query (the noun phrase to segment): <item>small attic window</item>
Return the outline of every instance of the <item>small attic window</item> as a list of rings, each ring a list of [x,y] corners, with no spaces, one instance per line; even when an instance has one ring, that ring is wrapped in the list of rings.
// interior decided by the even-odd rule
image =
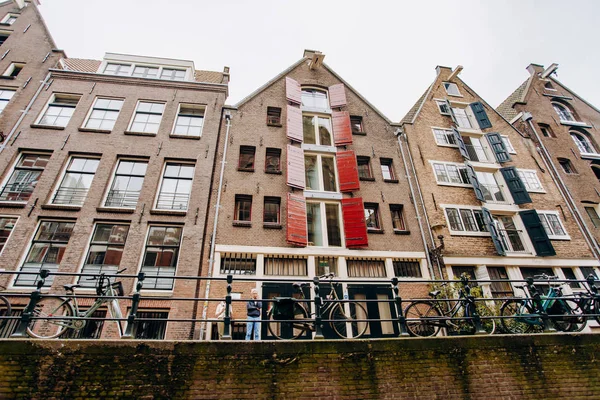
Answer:
[[[448,95],[455,96],[460,96],[462,97],[456,84],[455,83],[445,82],[443,84],[446,91]]]
[[[546,82],[544,86],[545,89],[547,90],[556,91],[556,90],[552,84],[551,82]]]
[[[281,125],[281,108],[277,107],[267,107],[267,125],[270,126],[275,126],[280,127]]]

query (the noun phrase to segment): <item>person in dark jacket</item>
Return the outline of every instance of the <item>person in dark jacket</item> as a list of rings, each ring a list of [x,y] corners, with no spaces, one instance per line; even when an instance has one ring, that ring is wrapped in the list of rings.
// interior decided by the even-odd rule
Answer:
[[[247,303],[247,324],[246,335],[245,340],[251,340],[252,332],[254,332],[254,340],[259,340],[261,322],[260,324],[262,306],[262,302],[257,300],[258,298],[258,289],[251,289],[251,299]]]

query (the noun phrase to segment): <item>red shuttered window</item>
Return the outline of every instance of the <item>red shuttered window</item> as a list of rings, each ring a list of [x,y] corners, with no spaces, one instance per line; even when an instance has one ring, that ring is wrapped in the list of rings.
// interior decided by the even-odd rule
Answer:
[[[349,113],[346,111],[334,111],[332,113],[334,140],[336,146],[352,144],[352,132]]]
[[[287,195],[287,234],[286,239],[288,243],[298,246],[306,247],[308,243],[307,236],[306,207],[306,203],[303,195],[296,195],[289,193]]]
[[[286,77],[286,96],[287,100],[293,103],[297,104],[301,104],[301,88],[299,83],[292,78]]]
[[[337,84],[329,87],[329,91],[330,103],[331,108],[335,108],[345,106],[347,103],[344,85],[342,84]]]
[[[346,244],[347,248],[367,247],[368,245],[367,230],[364,215],[364,207],[362,198],[346,198],[342,200],[342,211]]]
[[[305,188],[304,154],[304,151],[300,148],[289,145],[287,147],[287,166],[286,170],[287,176],[287,185],[296,188],[301,189]]]
[[[361,189],[360,188],[357,160],[354,151],[349,150],[347,151],[338,151],[336,155],[337,166],[340,185],[340,192],[349,192]]]
[[[286,131],[287,137],[291,140],[298,142],[303,142],[303,134],[302,113],[300,109],[294,106],[288,105],[287,108],[287,118]]]

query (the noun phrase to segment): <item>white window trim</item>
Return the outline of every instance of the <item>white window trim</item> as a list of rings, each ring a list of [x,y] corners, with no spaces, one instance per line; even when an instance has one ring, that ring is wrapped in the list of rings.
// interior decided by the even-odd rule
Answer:
[[[507,148],[509,154],[517,154],[516,150],[515,150],[513,145],[510,139],[507,135],[500,135],[504,143]],[[508,148],[509,146],[510,148],[510,149]],[[507,145],[508,143],[508,147]]]
[[[466,236],[487,237],[491,237],[490,232],[483,232],[461,231],[453,230],[450,225],[446,210],[447,208],[465,209],[481,211],[482,207],[476,206],[465,205],[447,204],[439,204],[440,208],[442,208],[447,228],[451,236]],[[464,228],[464,222],[463,222],[459,211],[459,215]]]
[[[436,130],[440,130],[447,131],[451,133],[453,132],[451,128],[433,127],[432,125],[431,130],[435,143],[440,147],[445,147],[458,148],[458,144],[451,144],[439,143],[436,136],[435,131]]]
[[[47,155],[51,157],[53,153],[51,152],[38,151],[34,150],[33,151],[21,150],[18,154],[10,169],[5,176],[1,183],[0,187],[0,191],[7,185],[15,170],[17,165],[22,158],[24,154]],[[0,201],[0,203],[21,204],[25,204],[29,201]],[[41,175],[46,169],[47,168],[44,168]]]
[[[435,98],[433,99],[436,104],[437,108],[441,115],[450,116],[451,116],[451,114],[450,112],[446,113],[442,112],[440,108],[440,103],[448,104],[446,100],[444,99]],[[449,104],[448,107],[450,107]]]
[[[571,240],[571,238],[567,231],[563,222],[560,217],[560,213],[558,211],[552,210],[536,210],[538,214],[552,214],[556,216],[562,228],[565,233],[565,235],[557,235],[551,234],[547,231],[548,238],[552,240]]]
[[[459,97],[463,97],[459,89],[457,84],[452,82],[444,81],[442,84],[446,92],[449,96]],[[455,86],[458,93],[459,94],[452,94],[448,92],[448,90],[445,85],[447,84],[453,85]]]
[[[318,114],[327,115],[331,119],[332,110],[330,104],[330,96],[328,90],[318,86],[302,85],[301,88],[301,97],[303,89],[309,89],[323,92],[326,94],[327,102],[327,109],[311,108],[305,107],[301,105],[301,110],[304,115],[305,111],[308,114]],[[333,132],[332,135],[333,137]]]
[[[99,69],[100,73],[106,75],[120,77],[130,77],[140,79],[147,79],[164,81],[179,82],[194,81],[190,68],[180,66],[160,65],[153,65],[145,63],[137,63],[124,61],[110,60],[105,60],[101,65]],[[158,68],[157,78],[143,77],[139,77],[133,76],[134,71],[136,67],[153,68]],[[161,78],[162,73],[163,69],[173,69],[183,71],[185,71],[185,75],[183,80],[177,80],[165,79]],[[128,75],[119,75],[108,73],[107,74],[106,69],[109,64],[113,64],[124,65],[130,66],[130,71]]]
[[[135,210],[137,206],[133,208],[129,207],[124,207],[106,206],[106,202],[107,200],[113,184],[116,177],[116,173],[119,165],[121,161],[144,162],[149,165],[149,158],[136,158],[133,156],[127,156],[125,157],[117,157],[114,165],[111,171],[111,177],[106,187],[105,192],[102,198],[101,205],[100,207],[105,208],[129,210]],[[143,190],[143,187],[141,192],[140,190],[140,197]],[[144,176],[144,182],[146,177]],[[139,204],[139,198],[138,201]]]
[[[69,165],[74,158],[95,159],[101,162],[101,156],[84,154],[71,154],[67,159],[61,170],[61,173],[59,174],[49,198],[48,199],[48,205],[54,205],[67,208],[71,207],[77,209],[82,208],[86,201],[90,191],[93,186],[93,180],[95,178],[99,165],[93,175],[94,176],[91,183],[85,198],[81,205],[75,204],[56,204],[52,201],[55,198],[56,194],[60,188]]]
[[[202,136],[206,119],[207,106],[205,104],[185,103],[179,103],[178,106],[173,123],[170,135],[171,137],[184,138],[200,139]],[[202,109],[204,113],[203,114],[203,122],[201,130],[198,136],[193,135],[189,135],[175,134],[175,130],[177,122],[182,105],[185,107],[188,107],[198,109]]]
[[[122,109],[126,99],[122,98],[105,96],[97,96],[94,100],[87,113],[80,128],[83,129],[88,129],[101,130],[105,131],[102,129],[92,128],[87,128],[86,126],[97,102],[97,101],[101,99],[106,100],[118,100],[122,101],[122,103],[121,110],[119,110],[115,124],[115,126],[121,114]],[[115,128],[114,127],[113,125],[113,129],[107,130],[106,131],[111,131]]]
[[[179,263],[182,253],[181,249],[183,244],[183,240],[185,233],[185,226],[178,224],[170,224],[166,222],[162,222],[158,223],[151,223],[147,224],[147,228],[141,248],[138,268],[136,274],[140,273],[143,267],[144,257],[150,230],[153,227],[177,227],[181,228],[181,234],[178,253],[177,257],[174,278],[177,274],[179,269]],[[146,294],[161,295],[169,295],[174,293],[178,279],[173,279],[173,289],[144,289],[142,286],[141,292]],[[134,284],[137,285],[138,281],[136,277]]]
[[[42,119],[47,111],[50,105],[56,101],[56,96],[62,96],[72,98],[77,98],[78,102],[73,108],[76,109],[81,99],[82,95],[78,94],[64,93],[58,92],[54,92],[50,97],[46,103],[46,104],[42,110],[39,114],[35,121],[35,125],[45,126],[65,128],[70,124],[73,116],[71,116],[66,126],[58,125],[49,125],[40,123]]]
[[[536,170],[526,169],[517,168],[517,174],[521,180],[522,180],[526,190],[529,193],[546,193],[546,192],[540,180]],[[518,173],[519,172],[530,173],[534,173],[535,176],[537,180],[541,187],[541,189],[528,189],[527,186],[526,181],[524,181]]]
[[[22,69],[23,68],[25,67],[26,63],[14,62],[12,62],[7,69],[3,72],[2,76],[8,77],[9,76],[13,73],[14,69],[18,67]]]
[[[13,20],[13,23],[9,24],[7,22],[11,17],[14,18],[18,19],[20,15],[18,14],[11,13],[7,13],[4,17],[0,22],[1,23],[11,25],[15,22]]]
[[[324,246],[317,246],[308,244],[307,247],[319,249],[319,248],[328,249],[346,249],[343,214],[341,202],[321,200],[322,201],[311,201],[307,199],[306,204],[312,203],[313,204],[320,204],[321,223],[321,227]],[[340,246],[331,246],[327,245],[328,241],[326,210],[324,204],[336,204],[338,207],[338,214],[341,244]],[[308,225],[307,227],[307,239],[308,237]],[[363,213],[364,216],[364,210]]]
[[[458,163],[432,160],[428,160],[432,169],[435,180],[436,178],[436,183],[441,186],[463,187],[468,188],[474,188],[470,183],[461,183],[445,182],[439,181],[435,169],[434,164],[441,164],[445,166],[450,165],[455,166],[458,168],[466,168],[464,163]]]
[[[335,155],[331,154],[322,154],[309,152],[305,152],[303,156],[313,156],[317,157],[317,178],[322,186],[324,182],[323,180],[322,161],[322,157],[332,158],[335,173],[336,183],[336,192],[322,190],[310,189],[305,189],[305,192],[312,194],[341,194],[340,190],[339,173],[337,167],[337,160]]]
[[[157,136],[160,131],[161,125],[162,127],[165,112],[167,103],[164,101],[149,100],[139,99],[136,103],[136,105],[134,109],[126,132],[134,134],[146,135],[151,136]],[[131,130],[134,122],[135,116],[136,116],[138,107],[141,102],[147,103],[162,104],[164,105],[163,111],[161,115],[161,121],[160,121],[157,133],[144,132],[134,131]]]
[[[153,202],[152,210],[158,212],[183,212],[187,213],[189,210],[192,197],[193,186],[197,169],[197,164],[191,161],[185,160],[181,161],[176,159],[167,159],[169,160],[164,160],[157,189],[155,193],[155,198]],[[161,191],[163,183],[164,178],[164,174],[168,163],[180,164],[184,164],[189,165],[194,167],[194,174],[191,180],[191,184],[187,208],[185,210],[165,209],[158,209],[157,206]]]
[[[15,218],[16,220],[12,230],[10,232],[6,240],[4,247],[0,251],[0,255],[2,255],[4,251],[4,250],[7,246],[9,241],[13,235],[15,228],[19,222],[20,218],[20,216],[16,215],[0,214],[0,218]]]
[[[498,169],[494,170],[476,169],[474,172],[484,174],[491,174],[503,197],[504,197],[504,201],[493,200],[489,201],[482,201],[485,203],[492,205],[494,204],[499,205],[514,205],[514,200],[506,182],[503,176]],[[481,185],[481,181],[478,176],[478,180]]]

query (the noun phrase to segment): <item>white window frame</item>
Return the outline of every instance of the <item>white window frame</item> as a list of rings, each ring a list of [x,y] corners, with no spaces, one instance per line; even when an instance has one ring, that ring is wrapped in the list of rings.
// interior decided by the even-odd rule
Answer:
[[[9,171],[5,176],[1,183],[0,192],[4,189],[12,177],[13,174],[19,163],[25,155],[45,155],[49,156],[49,163],[53,152],[35,151],[36,150],[30,151],[24,150],[19,152]],[[18,201],[2,200],[1,203],[10,202],[11,204],[26,203],[30,200],[24,201]],[[42,176],[44,171],[45,171],[46,167],[41,171],[40,177]]]
[[[320,206],[322,238],[323,238],[323,246],[319,246],[313,245],[308,244],[308,247],[317,248],[346,248],[345,244],[344,227],[343,215],[342,210],[342,206],[340,202],[333,201],[317,200],[308,200],[307,198],[306,204],[319,204]],[[326,209],[325,204],[333,204],[337,205],[338,209],[338,215],[340,234],[340,246],[328,246],[328,240]],[[308,225],[307,227],[307,239],[308,237]]]
[[[2,75],[3,76],[8,77],[13,73],[16,68],[20,68],[22,69],[25,67],[26,63],[16,62],[12,62]]]
[[[187,74],[187,70],[185,69],[169,67],[161,67],[160,69],[160,73],[159,77],[161,80],[180,81],[185,81],[186,79]],[[178,72],[183,72],[184,74],[182,79],[175,79],[167,78],[163,77],[165,70]]]
[[[559,212],[554,210],[536,210],[547,234],[549,239],[554,240],[571,240],[570,235],[568,234],[563,221],[561,221]],[[550,231],[552,228],[546,216],[547,215],[555,215],[562,229],[565,234],[563,235],[557,234],[554,232],[549,232],[546,226],[550,227]],[[546,221],[546,224],[543,222]]]
[[[503,142],[509,154],[517,154],[517,153],[508,136],[506,135],[500,135]]]
[[[457,84],[450,82],[444,82],[442,83],[447,94],[451,96],[459,97],[463,97],[462,94],[461,94]],[[452,88],[452,87],[456,89],[456,93],[458,94],[451,93],[451,92],[446,85],[447,85]]]
[[[317,148],[330,149],[335,149],[335,138],[333,130],[333,117],[329,114],[314,112],[302,112],[302,118],[309,117],[317,119],[315,127],[315,143],[304,143],[304,123],[302,126],[303,141],[302,146],[316,146]],[[318,118],[328,119],[330,124],[331,130],[330,128],[331,144],[329,145],[320,144],[319,127],[318,122]]]
[[[504,200],[484,200],[483,203],[496,204],[512,204],[512,195],[510,195],[505,180],[504,182],[503,176],[499,173],[487,170],[476,170],[475,173],[480,186],[491,185],[486,181],[489,179],[483,179],[483,177],[490,176],[495,183],[490,184],[497,186],[498,190],[501,194]]]
[[[132,116],[128,125],[127,132],[131,134],[136,134],[152,136],[156,136],[160,130],[163,120],[166,107],[166,102],[147,100],[141,99],[137,101],[136,106],[133,111]],[[161,104],[163,105],[163,110],[161,114],[161,119],[159,123],[158,128],[156,133],[151,132],[147,132],[133,131],[132,129],[138,110],[140,103],[144,103]],[[144,114],[148,114],[147,112],[143,112]]]
[[[102,69],[102,74],[110,75],[112,76],[129,77],[145,79],[153,79],[167,81],[181,82],[185,81],[194,80],[190,73],[190,68],[181,67],[165,65],[155,65],[143,63],[139,63],[114,61],[109,61],[104,62]],[[142,77],[134,76],[134,72],[136,67],[147,68],[154,68],[158,69],[156,77]],[[130,70],[127,75],[123,75],[107,73],[106,69],[109,65],[114,65],[129,66]],[[163,70],[173,70],[184,71],[184,76],[182,80],[176,79],[167,79],[162,77],[163,73]]]
[[[175,116],[170,136],[174,137],[187,138],[201,138],[203,133],[204,125],[206,121],[206,113],[207,109],[206,105],[201,104],[187,103],[179,103],[176,115]],[[175,129],[177,126],[179,115],[181,111],[182,106],[203,111],[202,120],[202,124],[199,135],[191,135],[181,134],[175,133]]]
[[[434,176],[438,185],[443,186],[448,186],[461,187],[472,188],[471,183],[459,183],[448,181],[449,182],[440,181],[436,172],[435,165],[443,165],[447,175],[449,178],[448,170],[448,166],[456,167],[460,178],[460,169],[466,169],[466,166],[464,164],[460,163],[447,162],[443,161],[429,160]]]
[[[468,236],[487,237],[491,237],[490,231],[468,231],[464,229],[465,225],[461,215],[460,210],[470,210],[474,219],[474,220],[477,225],[477,221],[473,212],[474,211],[481,211],[481,207],[475,206],[466,205],[446,204],[441,204],[440,207],[442,208],[448,231],[449,231],[451,236]],[[464,230],[457,230],[452,229],[447,213],[447,209],[457,209],[460,220]]]
[[[598,153],[594,145],[590,140],[588,136],[578,131],[571,130],[569,134],[581,155],[597,155]],[[590,152],[584,151],[586,145],[593,151]],[[576,138],[581,138],[585,144],[580,140]]]
[[[153,205],[153,210],[160,212],[187,212],[189,208],[192,198],[192,194],[195,175],[197,171],[197,164],[191,161],[185,160],[168,159],[164,161],[161,173],[158,187],[156,193],[155,199]],[[187,205],[186,209],[179,209],[157,208],[161,193],[165,177],[166,169],[168,164],[182,164],[192,166],[194,169],[194,171],[191,179],[185,178],[179,178],[181,179],[190,180],[190,191],[188,196]]]
[[[519,177],[523,183],[527,192],[532,193],[546,193],[546,192],[537,174],[537,170],[523,169],[517,168],[517,173]],[[537,181],[538,185],[539,183],[540,188],[535,189],[529,187],[529,181],[525,178],[525,174],[533,174],[533,175]]]
[[[0,99],[0,115],[6,107],[10,102],[16,93],[16,90],[11,89],[7,88],[0,88],[0,92],[11,92],[12,94],[10,98],[11,99],[3,99],[5,98]]]
[[[92,183],[91,181],[90,186],[87,190],[85,197],[80,204],[67,204],[53,203],[57,193],[60,189],[70,164],[74,158],[93,159],[101,161],[101,157],[84,154],[72,154],[68,157],[67,161],[63,167],[61,173],[56,181],[55,186],[53,190],[49,199],[49,204],[64,207],[80,208],[84,205],[88,195],[93,185],[95,176],[100,165],[99,164],[93,174]]]
[[[160,79],[160,72],[161,68],[158,66],[139,64],[133,64],[132,67],[131,72],[131,76],[136,78],[153,79]],[[156,77],[140,76],[142,77],[136,76],[134,75],[136,67],[137,68],[157,69],[156,70]]]
[[[142,292],[149,293],[165,294],[174,293],[177,282],[176,276],[179,269],[179,264],[181,257],[183,241],[185,234],[185,226],[179,224],[173,223],[169,224],[168,222],[160,222],[158,223],[149,223],[146,230],[145,237],[144,241],[141,247],[138,270],[137,273],[139,274],[144,267],[144,261],[146,253],[146,249],[148,241],[150,230],[153,227],[174,227],[181,228],[181,233],[179,246],[179,250],[177,256],[175,271],[173,278],[173,285],[172,289],[164,289],[148,288],[146,289],[142,288]],[[159,278],[152,278],[157,280],[161,278]],[[170,277],[165,279],[171,279]],[[136,281],[137,284],[137,278]]]
[[[306,107],[301,105],[301,110],[308,113],[327,114],[331,119],[331,114],[332,112],[330,104],[330,98],[328,90],[321,87],[305,85],[301,87],[301,92],[300,94],[302,99],[302,90],[312,90],[319,91],[325,93],[326,97],[326,108],[320,109],[322,108],[314,108]]]
[[[310,193],[332,194],[333,193],[340,194],[340,190],[339,173],[337,169],[337,162],[335,154],[327,153],[321,153],[305,152],[304,157],[308,156],[312,156],[316,157],[317,161],[316,160],[317,178],[319,183],[321,187],[324,187],[322,164],[322,158],[325,157],[333,159],[333,163],[335,175],[336,187],[337,190],[335,192],[331,191],[326,191],[322,189],[305,189],[305,192]]]
[[[11,25],[18,19],[19,15],[20,14],[8,13],[4,16],[4,17],[0,22],[0,23],[4,24]],[[7,22],[11,20],[12,19],[10,18],[15,19],[11,22]]]
[[[104,195],[102,201],[102,207],[111,208],[115,208],[127,210],[131,210],[136,208],[139,201],[139,196],[135,207],[121,207],[105,205],[110,194],[112,187],[117,176],[116,174],[121,161],[125,161],[145,163],[149,166],[149,158],[122,157],[118,157],[115,163],[111,172],[111,178],[108,184]],[[143,187],[140,191],[140,197],[143,190]],[[144,176],[144,182],[145,180],[145,175]],[[147,175],[147,169],[146,172]]]
[[[115,76],[131,76],[134,68],[134,65],[130,63],[112,62],[108,62],[104,65],[103,72],[103,73],[108,75]],[[120,67],[129,67],[130,69],[129,73],[125,75],[126,74],[116,74],[110,73],[106,71],[109,65],[116,65]],[[119,67],[117,71],[120,69]]]
[[[36,125],[45,126],[57,127],[62,128],[66,128],[69,124],[81,99],[82,95],[78,94],[62,93],[53,93],[44,107],[38,116],[35,123]],[[77,98],[77,104],[72,107],[68,107],[74,109],[73,114],[69,118],[66,125],[56,125],[42,124],[41,122],[45,115],[49,107],[53,105],[57,101],[57,97],[61,97],[74,99]]]
[[[446,112],[443,112],[441,108],[441,106],[449,107],[448,102],[447,104],[446,100],[440,99],[434,99],[435,102],[441,115],[451,116],[451,112],[450,111]]]
[[[447,132],[447,134],[452,135],[453,138],[454,136],[453,132],[451,129],[439,127],[431,127],[432,134],[434,138],[435,143],[439,146],[442,147],[447,147],[458,148],[458,144],[445,143],[441,143],[439,142],[435,132],[437,130],[439,130]]]
[[[86,127],[98,101],[99,100],[108,100],[121,101],[121,107],[118,112],[117,117],[115,120],[115,125],[119,117],[123,107],[125,99],[123,98],[114,98],[102,96],[97,96],[91,106],[87,113],[81,128],[86,129],[91,129],[103,131],[112,131],[114,128],[114,126],[110,129],[92,128]]]
[[[0,218],[13,218],[16,220],[9,234],[6,238],[5,244],[3,248],[0,251],[0,255],[2,255],[2,254],[14,232],[15,228],[19,222],[20,218],[20,216],[16,215],[0,214]]]

